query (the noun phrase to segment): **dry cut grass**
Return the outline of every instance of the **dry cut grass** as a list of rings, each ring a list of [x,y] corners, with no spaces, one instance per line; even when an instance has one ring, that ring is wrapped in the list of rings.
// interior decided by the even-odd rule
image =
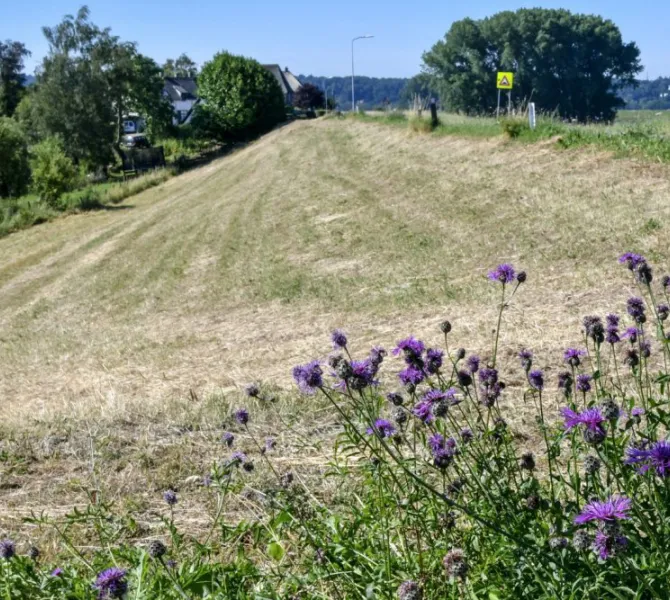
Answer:
[[[192,488],[210,462],[225,452],[217,443],[223,427],[230,427],[229,411],[241,402],[239,385],[259,379],[272,386],[287,386],[292,364],[327,354],[329,329],[338,326],[349,332],[354,350],[365,351],[373,342],[389,346],[401,335],[412,333],[439,344],[438,323],[447,316],[454,324],[454,343],[484,354],[490,349],[497,291],[484,278],[487,268],[506,260],[527,270],[530,278],[509,312],[501,341],[512,384],[522,381],[513,354],[521,345],[533,347],[543,367],[566,345],[578,342],[581,315],[620,308],[627,295],[614,258],[625,249],[641,251],[657,264],[668,265],[670,193],[670,168],[586,150],[559,152],[550,143],[523,147],[502,141],[416,136],[399,129],[348,120],[324,119],[291,124],[234,154],[126,200],[122,210],[73,216],[0,239],[0,395],[2,399],[0,523],[11,529],[26,510],[43,508],[56,515],[85,498],[85,490],[95,488],[146,517],[141,527],[150,528],[160,507],[160,491],[169,486]],[[304,464],[317,481],[328,457],[318,440],[335,431],[317,403],[295,404],[287,398],[258,417],[259,434],[278,433],[286,464]],[[197,529],[210,500],[196,494],[183,507],[182,517]],[[515,413],[520,429],[530,417],[522,406]]]

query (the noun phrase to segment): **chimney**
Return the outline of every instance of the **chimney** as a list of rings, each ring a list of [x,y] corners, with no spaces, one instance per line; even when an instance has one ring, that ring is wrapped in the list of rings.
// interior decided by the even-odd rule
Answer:
[[[285,68],[285,72],[289,72],[289,69],[287,65]]]

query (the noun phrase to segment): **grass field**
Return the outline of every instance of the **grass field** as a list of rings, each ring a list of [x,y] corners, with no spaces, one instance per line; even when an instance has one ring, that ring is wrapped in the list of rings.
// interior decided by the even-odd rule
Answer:
[[[0,527],[16,531],[25,512],[42,510],[57,515],[86,499],[86,490],[96,489],[143,517],[136,533],[140,538],[153,526],[161,489],[192,486],[216,454],[216,443],[245,382],[260,380],[270,387],[288,388],[292,365],[328,353],[328,333],[336,326],[348,331],[355,351],[377,342],[390,347],[399,336],[411,333],[438,343],[438,322],[447,317],[454,323],[454,342],[483,353],[490,348],[496,298],[484,279],[488,268],[506,260],[528,271],[529,280],[508,316],[501,344],[509,350],[502,363],[515,365],[514,348],[531,345],[542,364],[578,339],[581,316],[610,309],[612,293],[622,306],[627,296],[614,279],[616,257],[625,250],[641,251],[657,265],[669,265],[670,165],[616,158],[595,147],[559,150],[551,140],[528,146],[494,138],[413,135],[404,129],[353,120],[324,119],[293,123],[227,157],[130,198],[113,210],[71,216],[0,239],[0,386],[3,403],[0,448]],[[327,458],[322,447],[312,422],[321,406],[284,396],[253,426],[271,434],[280,417],[294,424],[281,438],[286,464],[301,464],[318,475]],[[178,516],[184,526],[197,530],[209,505],[194,492]],[[520,406],[516,423],[522,428],[525,412]],[[30,537],[42,534],[26,526]]]

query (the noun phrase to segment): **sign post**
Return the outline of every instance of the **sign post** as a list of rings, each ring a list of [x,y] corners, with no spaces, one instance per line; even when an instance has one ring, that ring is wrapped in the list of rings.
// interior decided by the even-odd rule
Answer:
[[[536,118],[535,103],[531,102],[528,106],[529,112],[528,111],[529,117],[529,125],[532,131],[536,128]]]
[[[508,90],[508,114],[511,113],[511,91],[513,87],[514,74],[511,72],[498,72],[497,75],[498,102],[497,105],[497,119],[499,119],[500,105],[501,94],[501,90]]]

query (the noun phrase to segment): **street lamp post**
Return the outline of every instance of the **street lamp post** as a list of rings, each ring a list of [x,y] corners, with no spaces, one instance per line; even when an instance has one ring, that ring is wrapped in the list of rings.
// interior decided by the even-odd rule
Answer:
[[[364,36],[359,36],[352,39],[351,45],[352,67],[352,112],[355,112],[355,96],[354,73],[354,43],[356,40],[373,38],[373,35],[362,35]]]

